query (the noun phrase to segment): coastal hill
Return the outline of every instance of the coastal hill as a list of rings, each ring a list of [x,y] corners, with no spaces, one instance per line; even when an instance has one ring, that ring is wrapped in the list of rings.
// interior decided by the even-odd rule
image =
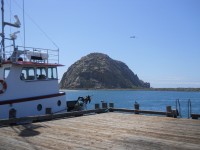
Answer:
[[[92,53],[88,55],[83,57],[68,68],[68,69],[64,74],[61,80],[60,84],[60,88],[65,89],[117,89],[146,88],[150,88],[150,83],[145,82],[139,79],[137,75],[132,72],[126,64],[120,61],[115,60],[111,59],[108,55],[100,53]]]

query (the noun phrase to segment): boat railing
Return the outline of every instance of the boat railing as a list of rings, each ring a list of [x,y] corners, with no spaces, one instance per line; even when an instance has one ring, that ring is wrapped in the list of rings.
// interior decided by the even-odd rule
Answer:
[[[14,51],[8,50],[3,54],[5,56],[5,60],[3,61],[9,61],[13,62],[22,61],[30,61],[40,63],[46,63],[59,64],[59,49],[55,50],[49,49],[40,48],[30,47],[27,47],[19,46],[15,48]]]

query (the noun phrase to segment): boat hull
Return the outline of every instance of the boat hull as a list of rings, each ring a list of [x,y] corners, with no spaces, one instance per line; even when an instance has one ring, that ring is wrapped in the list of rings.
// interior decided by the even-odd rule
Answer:
[[[0,119],[19,118],[28,116],[32,116],[50,114],[57,113],[59,112],[66,111],[66,99],[65,94],[64,92],[60,92],[60,93],[48,95],[44,95],[35,97],[29,97],[20,99],[1,101],[0,104]]]

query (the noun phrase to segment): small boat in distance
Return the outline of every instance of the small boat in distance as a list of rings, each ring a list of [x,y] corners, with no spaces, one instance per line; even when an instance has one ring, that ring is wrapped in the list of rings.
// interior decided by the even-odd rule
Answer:
[[[16,46],[15,43],[16,35],[20,32],[15,32],[11,34],[9,38],[5,37],[4,29],[7,25],[15,28],[19,28],[21,24],[17,16],[15,16],[16,22],[14,23],[9,23],[4,21],[4,0],[1,0],[2,20],[2,33],[0,33],[1,38],[0,61],[0,119],[20,118],[23,117],[41,115],[50,114],[60,112],[66,110],[66,100],[65,93],[59,91],[58,77],[57,72],[57,67],[62,66],[59,62],[59,50],[54,50],[37,48],[20,46]],[[12,44],[13,49],[14,50],[10,51],[10,46],[8,49],[5,45],[5,40],[10,40],[14,43]]]

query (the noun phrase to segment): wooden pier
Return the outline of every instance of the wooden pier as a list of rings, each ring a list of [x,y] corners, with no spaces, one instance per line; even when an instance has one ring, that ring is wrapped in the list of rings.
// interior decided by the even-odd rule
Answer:
[[[14,118],[2,120],[0,120],[0,126],[5,125],[10,125],[23,123],[32,122],[36,122],[47,121],[55,119],[63,118],[68,117],[72,117],[81,116],[87,114],[94,114],[110,112],[115,112],[130,113],[138,114],[157,115],[162,115],[164,116],[177,118],[178,114],[179,113],[175,110],[171,110],[171,106],[167,106],[166,112],[162,111],[145,110],[133,109],[117,108],[109,107],[108,109],[107,105],[103,104],[102,106],[104,107],[100,108],[99,105],[95,104],[95,109],[91,110],[76,111],[60,113],[50,114],[38,116],[31,116],[19,118]],[[191,114],[191,118],[194,119],[198,119],[200,116],[199,114]],[[114,104],[112,103],[108,105],[110,106],[114,106]]]
[[[163,115],[168,117],[172,117],[176,118],[177,116],[177,115],[174,111],[166,112],[159,111],[145,110],[140,110],[134,109],[136,110],[121,108],[109,108],[105,107],[100,109],[98,105],[97,109],[91,110],[76,111],[60,113],[51,114],[36,116],[31,116],[19,118],[14,118],[2,120],[0,120],[0,126],[5,125],[23,124],[24,123],[47,121],[55,119],[63,118],[68,117],[75,117],[84,115],[89,114],[94,114],[110,112],[118,112],[127,113],[142,114],[159,115]],[[194,120],[199,118],[195,116]]]
[[[49,150],[95,150],[101,149],[110,150],[114,150],[118,149],[123,150],[131,150],[136,149],[140,150],[151,149],[157,150],[160,149],[164,150],[165,149],[200,150],[200,121],[191,119],[178,119],[170,117],[148,116],[131,113],[107,112],[109,113],[105,113],[90,115],[84,115],[80,117],[71,117],[42,122],[13,126],[0,127],[0,149],[3,150]]]

